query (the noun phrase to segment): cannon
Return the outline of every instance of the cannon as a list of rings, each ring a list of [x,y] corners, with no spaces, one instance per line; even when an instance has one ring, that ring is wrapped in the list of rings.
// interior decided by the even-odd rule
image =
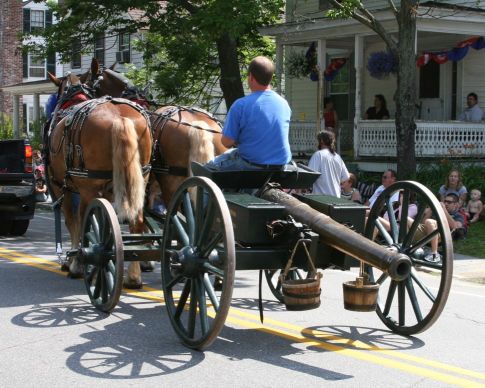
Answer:
[[[169,205],[163,231],[162,254],[162,284],[169,317],[176,333],[187,346],[202,349],[211,344],[223,326],[229,309],[236,270],[264,270],[276,297],[281,298],[281,287],[286,279],[280,275],[275,283],[271,282],[273,276],[284,269],[290,257],[294,255],[292,272],[285,271],[284,277],[291,273],[294,280],[305,277],[305,271],[310,271],[305,256],[309,255],[314,266],[323,269],[334,266],[345,268],[351,257],[358,260],[364,284],[357,279],[352,289],[379,289],[378,301],[372,306],[384,323],[394,332],[405,335],[416,334],[429,328],[439,316],[446,302],[451,284],[453,253],[450,234],[442,208],[431,192],[419,183],[406,181],[397,183],[385,190],[378,199],[366,218],[367,208],[360,205],[353,206],[361,226],[366,225],[361,235],[346,223],[338,222],[320,211],[325,207],[330,208],[328,198],[300,195],[296,198],[281,189],[296,190],[309,187],[319,174],[302,165],[279,171],[214,171],[192,162],[194,177],[189,178],[180,186]],[[399,224],[391,198],[396,191],[402,192],[401,215],[406,220],[411,201],[420,208],[414,220]],[[423,258],[432,239],[439,239],[442,260],[431,264]],[[438,290],[428,285],[416,268],[424,268],[440,276]],[[430,209],[436,223],[436,230],[422,233],[425,209]],[[389,216],[389,231],[384,227],[381,216],[385,213]],[[297,244],[303,241],[306,248],[297,250]],[[342,200],[335,198],[334,202],[343,206]],[[218,288],[214,286],[213,278],[219,280]]]

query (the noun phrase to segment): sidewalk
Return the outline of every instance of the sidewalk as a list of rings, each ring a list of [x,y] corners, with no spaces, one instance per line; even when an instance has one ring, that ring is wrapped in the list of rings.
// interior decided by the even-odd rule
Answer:
[[[455,257],[453,269],[453,278],[466,281],[471,282],[477,283],[485,285],[485,258],[477,258],[455,253]],[[37,208],[45,210],[52,211],[52,202],[38,202],[36,204]]]
[[[477,258],[455,253],[455,256],[453,272],[453,278],[466,281],[483,284],[485,285],[485,258]]]

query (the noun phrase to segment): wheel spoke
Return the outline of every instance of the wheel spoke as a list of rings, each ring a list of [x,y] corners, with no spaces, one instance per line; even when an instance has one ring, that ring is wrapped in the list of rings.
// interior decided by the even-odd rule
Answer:
[[[188,322],[188,334],[190,338],[194,338],[195,333],[195,329],[197,314],[198,289],[196,279],[190,279],[191,284],[190,301],[189,313]]]
[[[195,207],[196,205],[195,216],[195,226],[196,224],[195,233],[195,241],[199,241],[200,229],[202,226],[205,210],[204,199],[204,195],[205,191],[203,187],[199,186],[196,189],[196,202]]]
[[[413,270],[411,273],[411,276],[414,281],[421,289],[424,293],[433,303],[436,301],[436,297],[433,294],[422,282],[416,275],[416,274]]]
[[[433,231],[428,235],[424,237],[413,245],[409,250],[409,254],[413,254],[417,249],[421,248],[431,241],[434,238],[438,236],[440,232],[439,231],[438,229],[437,229]]]
[[[196,245],[198,246],[202,245],[202,243],[207,237],[208,233],[210,233],[211,227],[214,221],[215,206],[214,205],[212,201],[209,201],[204,219],[202,224],[200,228],[200,233],[196,241]]]
[[[388,232],[382,224],[379,219],[376,219],[375,221],[375,225],[379,231],[381,235],[386,241],[388,245],[392,245],[394,241]]]
[[[224,272],[223,270],[218,268],[206,261],[206,262],[203,263],[203,268],[208,272],[213,275],[220,276],[218,277],[224,278]]]
[[[213,286],[207,273],[205,273],[203,279],[203,283],[206,291],[216,312],[219,310],[219,301],[215,293]]]
[[[184,215],[185,215],[187,222],[188,230],[189,244],[193,244],[194,243],[195,233],[195,223],[194,214],[190,197],[190,192],[186,191],[183,196]]]
[[[183,275],[181,274],[177,274],[177,276],[173,277],[167,284],[167,288],[170,289],[172,289],[183,277]]]
[[[426,209],[426,206],[422,205],[423,206],[419,206],[419,209],[417,214],[410,228],[408,233],[405,237],[402,244],[403,247],[408,247],[412,242],[414,238],[416,232],[419,226],[422,222]]]
[[[90,219],[91,219],[91,223],[93,230],[94,233],[97,239],[97,241],[101,241],[100,230],[98,220],[95,215],[96,214],[91,214]]]
[[[376,282],[377,284],[381,284],[390,276],[385,273],[382,273],[378,280]]]
[[[93,294],[93,299],[98,299],[100,295],[101,289],[101,279],[102,275],[101,277],[98,269],[96,278],[95,283]]]
[[[99,241],[96,237],[94,232],[92,231],[90,231],[84,234],[87,239],[91,244],[95,244],[99,242]]]
[[[101,294],[102,302],[104,303],[108,301],[108,290],[105,276],[104,275],[104,271],[100,271],[99,277],[101,278],[100,282],[101,286]]]
[[[173,223],[175,227],[175,229],[179,237],[182,242],[183,246],[188,246],[189,244],[189,238],[178,216],[174,215],[172,218]]]
[[[187,279],[185,283],[180,297],[178,301],[174,315],[175,320],[180,320],[180,317],[183,311],[187,301],[190,291],[191,288],[190,283],[190,279]]]
[[[392,280],[389,287],[388,294],[386,300],[385,306],[383,312],[384,316],[388,316],[394,297],[397,284],[397,282],[393,280]]]
[[[405,288],[404,281],[400,281],[399,283],[398,281],[398,305],[399,323],[400,327],[405,325]]]
[[[218,232],[212,237],[208,243],[203,245],[201,248],[201,257],[207,257],[222,239],[223,238],[223,234],[222,232]]]
[[[386,201],[388,218],[389,218],[390,227],[392,235],[392,241],[393,243],[397,242],[398,238],[398,226],[393,205],[391,202],[391,197],[388,197]]]
[[[110,270],[107,268],[105,268],[103,272],[104,272],[105,279],[107,287],[110,293],[112,293],[114,289],[114,277]]]
[[[411,277],[408,277],[405,281],[405,283],[406,289],[410,299],[414,312],[418,322],[421,322],[423,319],[421,311],[417,297],[414,288]]]
[[[199,312],[200,320],[202,335],[206,335],[209,327],[209,323],[207,313],[207,309],[205,293],[205,288],[203,285],[203,274],[199,274],[198,278],[194,279],[197,283],[197,290],[198,298]]]
[[[116,268],[114,263],[113,260],[109,260],[107,264],[107,268],[111,274],[112,274],[114,278],[116,273]]]
[[[403,197],[400,214],[399,215],[400,222],[399,229],[399,233],[398,242],[401,243],[403,242],[406,235],[407,234],[408,224],[407,219],[408,221],[408,213],[409,207],[410,193],[409,189],[405,189],[403,192]]]
[[[89,264],[87,272],[86,281],[89,284],[91,284],[94,277],[97,271],[97,267],[95,267]]]

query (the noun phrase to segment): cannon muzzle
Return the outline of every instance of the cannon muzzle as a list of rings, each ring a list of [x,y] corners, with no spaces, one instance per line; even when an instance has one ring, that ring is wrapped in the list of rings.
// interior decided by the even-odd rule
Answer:
[[[321,213],[295,198],[278,189],[273,188],[269,188],[262,193],[262,198],[285,206],[286,212],[298,221],[307,225],[315,232],[319,234],[326,244],[347,254],[363,262],[379,269],[387,274],[393,279],[397,281],[401,281],[409,276],[412,265],[411,261],[409,257],[390,248],[384,247],[366,238],[334,220],[325,214]]]

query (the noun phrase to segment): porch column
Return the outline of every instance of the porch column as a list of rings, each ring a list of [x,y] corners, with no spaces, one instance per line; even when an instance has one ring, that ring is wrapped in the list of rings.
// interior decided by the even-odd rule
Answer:
[[[34,123],[38,123],[40,120],[40,95],[37,93],[36,92],[33,96],[33,119]]]
[[[14,136],[16,139],[20,138],[20,129],[19,125],[20,121],[19,119],[20,111],[20,95],[13,95],[13,130]]]
[[[325,86],[324,77],[324,73],[326,66],[326,40],[318,39],[317,54],[318,77],[317,98],[317,133],[322,130],[323,130],[325,126],[324,121],[324,113],[323,100],[325,95],[324,84]]]
[[[362,36],[356,35],[354,40],[355,56],[355,78],[356,82],[355,91],[355,108],[354,121],[353,142],[353,146],[354,158],[358,158],[359,142],[359,120],[361,119],[362,103],[362,94],[361,92],[364,55],[364,37]]]
[[[283,63],[283,46],[278,40],[276,43],[276,83],[277,93],[281,95],[282,93],[282,85]]]

